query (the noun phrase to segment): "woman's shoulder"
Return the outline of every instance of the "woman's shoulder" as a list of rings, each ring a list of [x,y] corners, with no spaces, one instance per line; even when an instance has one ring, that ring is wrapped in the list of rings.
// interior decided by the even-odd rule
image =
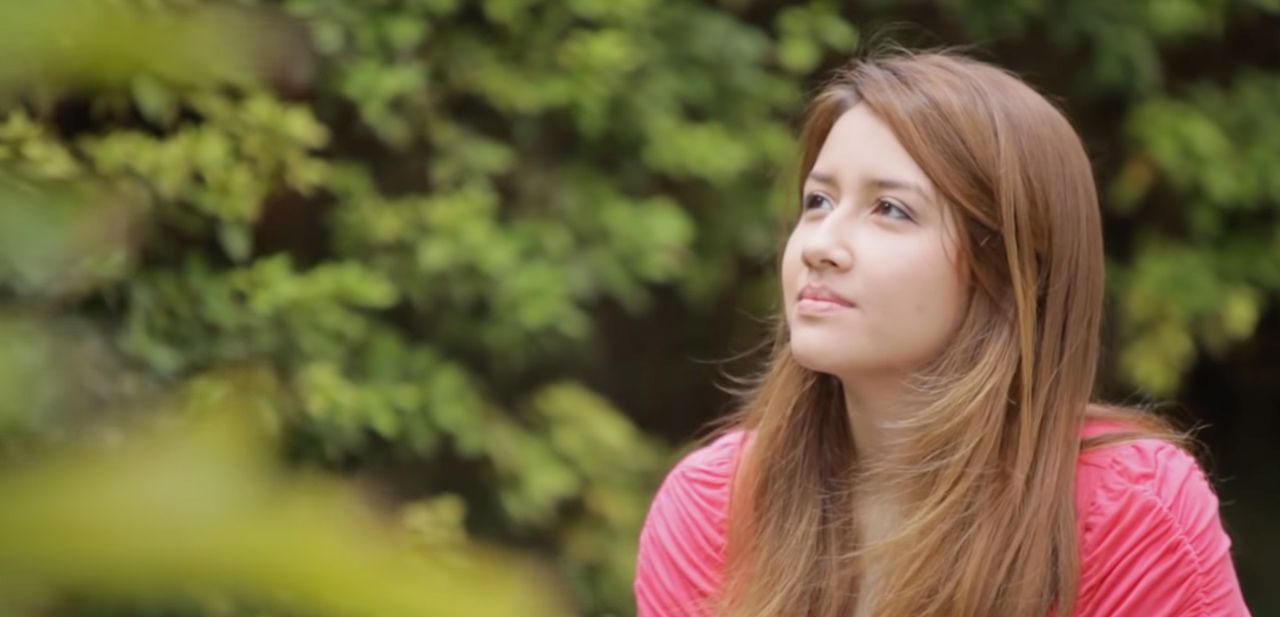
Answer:
[[[681,458],[666,476],[652,501],[641,532],[634,587],[639,615],[686,615],[703,614],[710,599],[719,587],[724,565],[724,548],[727,531],[727,515],[734,473],[741,448],[750,438],[744,430],[732,430],[722,434]]]
[[[741,429],[733,429],[719,435],[682,457],[669,471],[658,491],[650,508],[650,519],[654,518],[654,514],[666,515],[665,510],[675,508],[682,519],[689,519],[708,527],[712,531],[722,532],[735,470],[742,447],[749,439],[749,433]]]
[[[1129,504],[1134,497],[1141,496],[1166,507],[1195,508],[1202,511],[1217,511],[1218,502],[1204,471],[1195,457],[1180,445],[1170,441],[1153,437],[1139,437],[1087,449],[1081,452],[1077,467],[1077,494],[1093,515]],[[1083,437],[1087,438],[1131,430],[1127,425],[1113,421],[1090,421],[1085,427]]]
[[[1175,443],[1155,438],[1139,438],[1083,451],[1077,467],[1077,503],[1081,569],[1079,614],[1222,615],[1246,615],[1230,554],[1230,541],[1220,520],[1218,499],[1201,466],[1193,455]],[[1087,437],[1125,428],[1103,422],[1093,422],[1085,428]]]
[[[716,436],[702,446],[696,448],[683,457],[673,468],[672,472],[690,476],[698,481],[719,483],[727,479],[732,472],[739,452],[742,446],[749,438],[749,431],[735,427]]]

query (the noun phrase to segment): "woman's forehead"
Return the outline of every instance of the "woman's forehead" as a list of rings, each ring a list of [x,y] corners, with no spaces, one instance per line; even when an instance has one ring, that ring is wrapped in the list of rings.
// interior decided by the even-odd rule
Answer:
[[[854,184],[877,183],[894,188],[917,188],[926,195],[934,195],[934,188],[927,175],[899,141],[889,126],[865,104],[857,104],[839,117],[829,131],[810,171],[810,175],[829,180],[839,184]]]

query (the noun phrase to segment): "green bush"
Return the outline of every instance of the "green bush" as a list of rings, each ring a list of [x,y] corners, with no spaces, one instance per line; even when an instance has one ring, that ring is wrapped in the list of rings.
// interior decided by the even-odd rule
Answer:
[[[1125,251],[1112,254],[1119,379],[1160,397],[1172,394],[1200,352],[1220,354],[1249,337],[1280,294],[1280,175],[1280,83],[1274,73],[1246,69],[1222,79],[1172,71],[1164,54],[1215,42],[1230,25],[1280,11],[1273,1],[936,2],[913,9],[877,2],[845,10],[823,0],[788,6],[765,2],[669,0],[286,0],[214,5],[192,0],[61,0],[0,11],[1,89],[0,160],[6,178],[0,200],[0,271],[14,314],[88,335],[22,334],[53,345],[8,361],[0,383],[21,390],[54,357],[72,359],[71,386],[45,385],[28,405],[2,407],[0,440],[15,461],[35,443],[63,439],[76,408],[132,401],[178,387],[251,395],[262,418],[285,438],[280,456],[296,464],[371,475],[403,487],[399,505],[435,498],[471,533],[552,556],[586,614],[628,614],[637,528],[672,452],[582,379],[590,343],[603,335],[595,310],[613,304],[644,320],[658,288],[673,289],[688,320],[710,320],[716,305],[748,288],[748,313],[771,310],[773,282],[752,273],[771,258],[788,205],[782,191],[793,152],[793,123],[814,80],[860,45],[860,34],[908,17],[1009,54],[1052,93],[1069,99],[1087,137],[1115,148],[1101,176],[1105,203]]]

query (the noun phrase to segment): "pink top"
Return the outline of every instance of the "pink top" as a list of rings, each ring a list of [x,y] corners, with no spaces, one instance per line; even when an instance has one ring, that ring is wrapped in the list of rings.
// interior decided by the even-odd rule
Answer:
[[[1230,556],[1230,540],[1219,521],[1218,500],[1193,457],[1175,446],[1159,440],[1148,439],[1090,450],[1081,455],[1077,469],[1077,507],[1081,565],[1076,616],[1248,616]],[[668,474],[651,506],[641,536],[634,588],[639,617],[677,617],[708,614],[702,607],[714,596],[721,583],[730,484],[744,432],[735,430],[687,456]],[[1087,436],[1103,432],[1107,425],[1093,421],[1084,429]]]

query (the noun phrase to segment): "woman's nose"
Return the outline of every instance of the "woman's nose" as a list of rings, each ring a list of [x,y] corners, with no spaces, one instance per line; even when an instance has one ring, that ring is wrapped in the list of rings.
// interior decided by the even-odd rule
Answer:
[[[821,225],[807,240],[802,248],[801,258],[809,268],[817,270],[827,268],[842,270],[850,267],[852,260],[852,255],[845,243],[835,217],[828,217]]]

